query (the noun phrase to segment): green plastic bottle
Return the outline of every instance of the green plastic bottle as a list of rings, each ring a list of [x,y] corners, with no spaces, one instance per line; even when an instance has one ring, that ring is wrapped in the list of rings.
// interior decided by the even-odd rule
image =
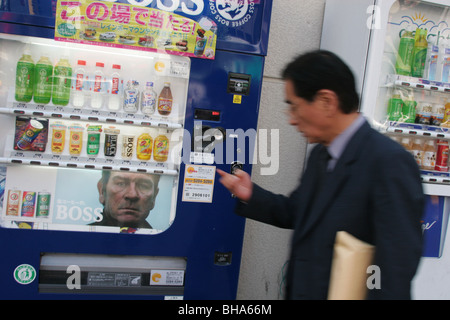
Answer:
[[[397,74],[411,76],[411,66],[413,55],[413,50],[415,41],[414,39],[413,32],[408,28],[403,34],[400,39],[400,40],[395,67]]]
[[[391,121],[399,121],[402,117],[403,101],[399,92],[394,92],[388,103],[388,119]]]
[[[58,105],[64,106],[68,104],[70,97],[71,85],[72,69],[68,60],[68,58],[63,56],[56,65],[54,70],[53,85],[52,100],[53,104]]]
[[[30,102],[33,96],[34,74],[35,65],[30,53],[27,49],[18,61],[16,71],[15,94],[15,100],[22,102]]]
[[[427,35],[427,29],[416,29],[415,40],[413,52],[412,69],[412,76],[415,77],[422,78],[424,72],[427,53],[428,43],[426,39]]]
[[[53,66],[47,54],[44,54],[36,64],[35,68],[34,85],[34,102],[38,104],[48,104],[51,99],[53,76]]]

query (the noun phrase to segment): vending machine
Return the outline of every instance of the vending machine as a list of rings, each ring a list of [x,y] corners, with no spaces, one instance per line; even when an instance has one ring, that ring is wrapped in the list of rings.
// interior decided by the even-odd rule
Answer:
[[[413,154],[421,171],[424,191],[427,196],[425,213],[421,222],[424,236],[424,257],[441,257],[446,233],[449,212],[450,176],[448,159],[450,134],[450,78],[448,77],[450,68],[450,14],[448,1],[369,0],[361,1],[343,0],[327,0],[325,11],[321,45],[322,49],[333,51],[349,64],[356,76],[358,90],[361,96],[361,111],[375,128],[388,135],[402,145]]]
[[[0,214],[0,299],[236,299],[245,220],[232,213],[236,199],[216,181],[216,168],[231,172],[237,168],[251,172],[257,120],[272,0],[218,1],[196,0],[96,1],[33,0],[29,1],[3,1],[0,5],[0,140],[1,209]]]

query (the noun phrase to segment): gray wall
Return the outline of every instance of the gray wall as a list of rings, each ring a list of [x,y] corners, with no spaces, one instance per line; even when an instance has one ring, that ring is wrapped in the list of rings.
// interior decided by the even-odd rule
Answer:
[[[279,76],[285,65],[300,53],[319,48],[320,42],[325,0],[274,0],[271,20],[268,55],[266,59],[260,110],[258,124],[258,129],[278,130],[279,142],[279,169],[275,175],[261,175],[261,169],[268,166],[258,162],[253,167],[252,178],[254,182],[271,191],[287,195],[297,186],[303,167],[306,149],[306,141],[294,128],[289,126],[284,100],[284,85]],[[245,233],[237,299],[283,299],[283,269],[288,259],[290,245],[291,231],[275,227],[247,219]],[[271,140],[269,135],[268,143],[277,143],[275,137]],[[259,148],[264,147],[259,144]]]

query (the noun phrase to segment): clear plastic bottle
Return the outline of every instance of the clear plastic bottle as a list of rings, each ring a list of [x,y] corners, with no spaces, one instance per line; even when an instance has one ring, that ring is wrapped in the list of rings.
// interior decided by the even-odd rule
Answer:
[[[422,162],[422,168],[425,170],[433,170],[435,169],[436,161],[436,146],[435,141],[430,139],[425,142],[425,145],[423,149]]]
[[[149,115],[154,114],[156,105],[157,94],[153,88],[153,82],[147,82],[146,85],[146,89],[142,92],[141,101],[141,112],[146,115]]]
[[[450,76],[449,78],[450,72],[450,40],[448,37],[444,43],[443,50],[442,54],[443,56],[441,67],[442,73],[442,82],[446,82],[447,84],[450,80]]]
[[[25,50],[22,56],[19,60],[17,64],[16,72],[15,91],[15,100],[23,102],[30,102],[32,98],[33,94],[34,78],[34,70],[35,66],[29,50]]]
[[[43,54],[40,59],[35,65],[34,88],[34,102],[38,104],[47,104],[50,102],[52,93],[52,85],[53,69],[53,65],[49,58],[48,54]]]
[[[421,168],[422,168],[423,148],[423,142],[421,139],[417,138],[412,141],[412,143],[410,149],[413,156],[416,161],[416,162],[420,169]]]
[[[52,100],[53,104],[58,105],[64,106],[69,103],[71,87],[72,68],[71,67],[67,56],[62,56],[58,63],[56,65],[54,69],[53,85]]]
[[[104,71],[104,63],[102,62],[96,62],[96,67],[94,73],[93,83],[93,87],[91,93],[91,107],[94,109],[100,109],[102,108],[104,99],[106,82]]]
[[[78,60],[77,64],[77,68],[75,70],[75,76],[74,80],[72,84],[72,103],[74,107],[78,108],[82,108],[86,101],[86,94],[88,90],[88,80],[86,70],[86,60]]]
[[[139,82],[138,82],[134,80],[129,80],[127,84],[127,88],[124,93],[124,101],[123,108],[125,112],[130,113],[135,113],[138,111],[139,103]]]
[[[108,105],[107,104],[108,109],[112,111],[116,111],[120,109],[120,103],[122,98],[123,90],[123,80],[120,74],[121,66],[117,64],[113,64],[112,67],[113,71],[111,75],[110,91]]]

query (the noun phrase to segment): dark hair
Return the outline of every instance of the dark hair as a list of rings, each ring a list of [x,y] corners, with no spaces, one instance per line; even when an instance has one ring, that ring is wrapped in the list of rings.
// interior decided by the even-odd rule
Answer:
[[[353,74],[350,69],[338,56],[331,52],[322,50],[317,50],[302,55],[298,57],[288,65],[283,72],[282,76],[284,80],[291,80],[294,85],[296,95],[311,102],[314,100],[316,94],[319,90],[326,89],[331,90],[337,94],[342,112],[347,114],[357,111],[359,106],[359,97],[355,87],[355,80]]]

